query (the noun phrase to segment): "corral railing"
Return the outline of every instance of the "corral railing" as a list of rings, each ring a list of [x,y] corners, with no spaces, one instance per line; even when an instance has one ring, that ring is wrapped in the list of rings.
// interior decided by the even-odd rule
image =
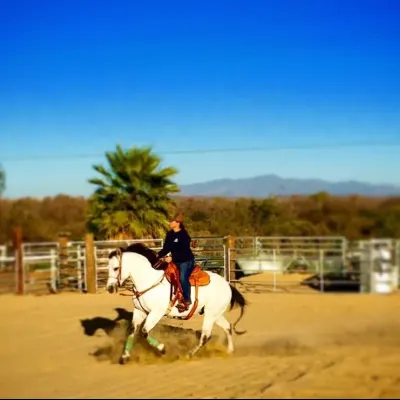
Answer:
[[[359,241],[353,244],[351,251],[351,255],[355,260],[359,260],[359,267],[361,274],[360,291],[364,293],[388,293],[399,287],[400,253],[400,240],[395,240],[388,238],[382,238]]]
[[[22,253],[23,267],[19,277],[18,272],[15,267],[16,263],[15,256],[13,250],[4,246],[0,250],[0,293],[13,293],[17,291],[18,280],[23,279],[22,285],[24,293],[33,293],[48,292],[52,282],[54,282],[57,270],[58,254],[58,242],[44,242],[40,243],[22,243]]]
[[[17,288],[17,279],[14,258],[10,253],[11,249],[7,248],[6,246],[2,245],[0,248],[0,294],[11,293],[16,292]]]
[[[216,272],[229,281],[240,283],[250,290],[258,291],[265,290],[277,292],[282,291],[304,291],[311,287],[318,292],[332,290],[336,287],[357,292],[375,292],[380,280],[390,279],[393,286],[399,287],[400,240],[386,239],[378,239],[350,242],[343,237],[194,237],[191,244],[196,260],[204,269]],[[15,293],[19,279],[23,280],[24,293],[44,293],[69,290],[76,291],[86,291],[88,286],[86,245],[84,241],[61,241],[57,242],[22,243],[23,261],[22,274],[18,274],[15,268],[14,250],[0,245],[0,293]],[[111,250],[137,242],[142,242],[156,251],[162,248],[163,239],[93,241],[94,252],[95,285],[96,291],[104,291],[107,275],[107,267],[108,255]],[[389,277],[384,278],[375,271],[377,261],[371,250],[378,243],[385,243],[390,247],[392,271]]]
[[[200,264],[202,268],[206,270],[215,272],[227,278],[227,271],[226,264],[227,266],[226,253],[226,242],[225,237],[194,237],[191,244],[192,251],[195,257],[195,261]]]
[[[332,281],[333,275],[336,284],[340,283],[354,286],[353,282],[343,278],[343,272],[346,262],[347,240],[343,237],[237,237],[233,246],[228,249],[228,253],[230,268],[230,280],[234,282],[240,282],[249,288],[257,286],[258,290],[285,291],[302,291],[311,286],[323,292],[326,285],[325,278],[328,275]],[[360,277],[354,277],[355,281]]]
[[[23,293],[44,293],[62,291],[87,291],[87,262],[85,241],[72,241],[60,240],[60,242],[22,243],[23,261]],[[221,276],[225,276],[226,250],[223,237],[193,237],[192,242],[192,249],[196,260],[204,269],[218,272]],[[104,290],[108,274],[107,269],[108,256],[109,252],[119,247],[123,247],[135,243],[143,243],[157,252],[161,249],[164,242],[160,237],[156,239],[119,240],[94,241],[94,248],[96,291]],[[0,293],[12,293],[16,291],[17,277],[15,266],[15,259],[12,249],[1,246],[0,251],[0,263],[1,267],[0,284]],[[130,286],[128,281],[126,287]]]
[[[311,287],[315,292],[336,291],[367,292],[383,292],[385,284],[388,291],[398,290],[399,285],[400,241],[391,239],[376,239],[354,242],[350,242],[343,237],[237,237],[235,242],[228,250],[228,261],[230,266],[229,279],[233,282],[239,282],[250,290],[259,291],[274,291],[309,292]],[[371,249],[378,244],[387,246],[391,252],[391,259],[387,263],[381,260],[379,254],[372,254]],[[390,265],[390,272],[376,272],[376,265]]]
[[[58,242],[40,242],[36,243],[22,243],[23,259],[24,289],[26,293],[46,293],[50,290],[54,291],[58,268],[59,258],[58,260],[59,246]]]

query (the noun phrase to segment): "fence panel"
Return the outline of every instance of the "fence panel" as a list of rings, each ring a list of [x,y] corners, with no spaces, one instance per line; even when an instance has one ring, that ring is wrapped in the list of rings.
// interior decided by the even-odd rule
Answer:
[[[24,272],[24,283],[25,293],[30,294],[46,294],[56,289],[56,274],[58,255],[58,242],[38,242],[36,243],[22,243]]]
[[[199,264],[205,270],[215,272],[222,276],[226,277],[226,267],[225,269],[226,261],[226,249],[224,237],[193,237],[191,245],[192,251],[195,257],[195,262]]]
[[[331,290],[336,286],[347,285],[353,292],[357,284],[357,277],[348,278],[346,270],[346,258],[347,240],[342,237],[266,237],[242,238],[238,237],[234,248],[228,249],[229,260],[235,264],[234,275],[230,280],[242,283],[250,288],[258,287],[258,291],[262,290],[273,291],[309,291],[310,287],[324,292],[328,285]]]
[[[360,266],[362,279],[361,284],[361,292],[366,293],[391,293],[398,290],[399,286],[399,249],[398,240],[389,239],[373,239],[358,242],[359,253],[361,254],[360,259]]]
[[[4,294],[15,293],[17,286],[17,278],[16,274],[14,257],[11,253],[11,249],[9,249],[5,246],[0,246],[0,294]]]
[[[235,237],[233,248],[227,248],[226,237],[193,237],[191,245],[196,260],[204,269],[216,272],[230,281],[239,282],[254,291],[287,291],[302,292],[313,288],[320,292],[334,290],[368,292],[379,292],[379,282],[387,278],[378,274],[376,261],[372,253],[376,244],[386,244],[391,252],[391,266],[390,281],[392,290],[397,290],[400,285],[400,240],[390,239],[376,239],[348,242],[344,237]],[[38,294],[65,290],[86,291],[85,256],[85,242],[68,242],[67,248],[62,251],[57,242],[23,243],[24,282],[25,292]],[[140,242],[157,251],[163,246],[163,239],[95,241],[96,274],[98,292],[104,290],[107,278],[108,255],[111,250],[134,243]],[[0,245],[0,293],[15,293],[17,282],[13,250]],[[232,261],[235,268],[229,268]],[[128,281],[126,287],[131,287]]]

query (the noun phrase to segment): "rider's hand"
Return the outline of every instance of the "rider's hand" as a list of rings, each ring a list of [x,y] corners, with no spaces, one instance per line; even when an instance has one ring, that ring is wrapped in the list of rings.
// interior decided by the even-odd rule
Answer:
[[[172,262],[172,257],[168,256],[169,257],[165,257],[164,260],[165,262],[170,263]]]

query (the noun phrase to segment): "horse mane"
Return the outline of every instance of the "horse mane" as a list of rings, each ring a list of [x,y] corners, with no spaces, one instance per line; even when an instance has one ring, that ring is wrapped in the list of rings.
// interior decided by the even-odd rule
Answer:
[[[119,249],[122,253],[127,252],[136,253],[141,255],[145,257],[150,262],[151,266],[154,266],[158,260],[158,258],[157,253],[150,248],[149,248],[142,243],[135,243],[125,247],[120,247]],[[111,251],[108,257],[110,259],[118,254],[118,250],[115,250]]]

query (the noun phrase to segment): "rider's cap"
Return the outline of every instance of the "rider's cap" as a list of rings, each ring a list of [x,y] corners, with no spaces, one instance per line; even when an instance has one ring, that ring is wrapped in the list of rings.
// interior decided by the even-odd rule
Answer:
[[[178,214],[174,216],[172,220],[178,222],[182,223],[184,219],[183,215],[179,214]]]

